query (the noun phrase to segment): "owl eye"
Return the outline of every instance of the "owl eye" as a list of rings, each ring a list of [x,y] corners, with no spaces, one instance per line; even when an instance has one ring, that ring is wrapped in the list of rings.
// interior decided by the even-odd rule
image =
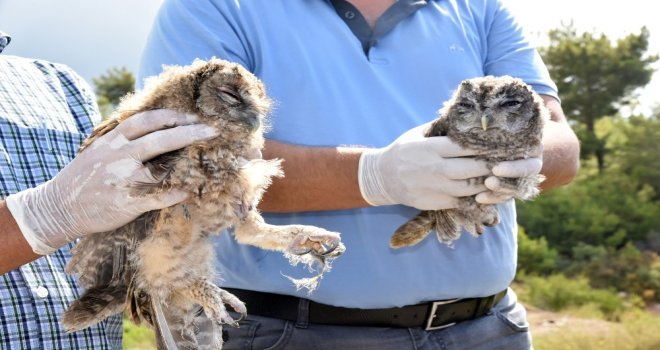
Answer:
[[[239,104],[243,102],[242,101],[239,95],[233,90],[227,87],[219,87],[218,89],[219,91],[218,96],[224,101],[230,105],[234,106]]]
[[[462,101],[457,103],[458,107],[464,109],[471,109],[475,106],[473,104],[469,102]]]
[[[516,107],[520,105],[521,103],[520,101],[516,100],[508,100],[501,103],[500,106],[501,107],[509,108],[510,107]]]

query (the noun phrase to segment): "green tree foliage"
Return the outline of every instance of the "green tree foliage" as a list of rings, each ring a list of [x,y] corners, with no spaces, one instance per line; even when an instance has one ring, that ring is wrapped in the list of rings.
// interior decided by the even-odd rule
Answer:
[[[532,274],[545,275],[550,273],[556,269],[558,254],[556,250],[549,247],[545,237],[540,237],[537,239],[533,239],[528,236],[523,228],[519,226],[518,235],[518,272],[521,274]]]
[[[571,26],[550,31],[550,45],[541,51],[558,86],[564,110],[580,138],[583,155],[580,176],[571,185],[547,192],[534,201],[518,203],[519,212],[518,221],[527,231],[519,234],[520,268],[524,282],[535,281],[531,287],[543,290],[562,286],[568,282],[560,277],[534,280],[526,278],[559,272],[571,278],[583,278],[574,289],[582,289],[581,284],[589,282],[592,287],[609,288],[640,296],[647,301],[660,301],[660,157],[660,107],[650,116],[636,116],[624,117],[618,113],[618,109],[634,100],[637,89],[647,84],[653,72],[651,65],[658,60],[658,56],[647,54],[649,32],[644,28],[638,33],[613,41],[603,35],[577,34]],[[579,299],[584,296],[567,293],[566,299]],[[572,300],[558,300],[552,307]],[[609,298],[605,298],[597,303],[610,304]],[[556,293],[549,291],[536,291],[536,293]]]
[[[615,114],[621,107],[630,103],[635,97],[635,91],[649,82],[654,70],[651,65],[658,60],[658,55],[651,55],[647,53],[649,41],[649,32],[644,26],[638,34],[631,34],[614,42],[603,34],[584,33],[578,34],[572,25],[553,30],[549,33],[550,45],[540,50],[553,78],[557,84],[562,100],[562,106],[569,119],[578,122],[576,129],[582,143],[582,157],[596,156],[599,171],[603,171],[605,166],[606,139],[597,137],[595,131],[596,121],[600,118]]]
[[[606,173],[601,175],[581,179],[570,186],[554,190],[544,194],[538,199],[532,202],[519,203],[519,221],[532,238],[545,237],[550,245],[564,257],[572,257],[574,248],[580,243],[596,246],[600,245],[614,249],[622,247],[629,241],[643,241],[649,233],[660,227],[660,202],[651,200],[656,195],[649,185],[640,184],[631,177],[621,173]]]
[[[103,116],[106,118],[119,103],[122,97],[129,93],[134,92],[135,86],[135,78],[133,74],[125,68],[117,68],[115,67],[108,70],[105,75],[93,79],[95,90],[97,97],[97,102]]]
[[[556,311],[588,305],[594,305],[603,315],[607,319],[616,321],[626,308],[625,300],[618,296],[616,292],[611,289],[593,289],[589,284],[589,280],[583,277],[569,278],[560,274],[556,274],[546,277],[529,276],[525,278],[524,282],[528,287],[527,297],[532,304],[543,308]]]
[[[619,167],[622,172],[631,176],[637,181],[650,185],[655,191],[655,200],[660,200],[660,113],[649,118],[638,116],[631,117],[626,120],[618,120],[615,127],[623,134],[624,141],[616,151],[616,158],[620,164]]]

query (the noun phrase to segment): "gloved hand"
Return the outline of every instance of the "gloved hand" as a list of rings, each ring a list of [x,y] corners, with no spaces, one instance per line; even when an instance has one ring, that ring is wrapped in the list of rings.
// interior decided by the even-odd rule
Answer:
[[[510,179],[525,177],[538,177],[543,164],[542,156],[544,147],[540,146],[530,152],[530,158],[511,161],[504,161],[497,164],[492,168],[492,176],[487,177],[484,183],[488,190],[477,195],[476,201],[483,204],[495,204],[517,197],[524,197],[521,193],[529,193],[529,188],[520,188],[512,184],[512,181],[506,181]],[[528,183],[524,181],[523,187]]]
[[[491,174],[485,162],[469,158],[458,158],[472,156],[476,152],[462,148],[445,137],[425,137],[424,133],[431,124],[427,123],[407,131],[389,145],[383,148],[368,150],[361,155],[359,164],[358,177],[361,194],[365,200],[372,205],[383,205],[402,204],[422,210],[434,210],[454,208],[457,204],[457,197],[471,196],[487,190],[478,178]]]
[[[52,179],[34,188],[19,192],[6,198],[7,206],[34,252],[44,255],[85,234],[112,230],[130,222],[145,212],[167,207],[185,200],[188,194],[180,190],[142,196],[138,198],[131,196],[130,184],[137,182],[153,183],[157,181],[142,163],[161,154],[190,145],[194,142],[218,136],[217,129],[196,123],[198,117],[167,110],[157,110],[140,113],[126,120],[111,131],[95,140],[91,145],[80,153]]]

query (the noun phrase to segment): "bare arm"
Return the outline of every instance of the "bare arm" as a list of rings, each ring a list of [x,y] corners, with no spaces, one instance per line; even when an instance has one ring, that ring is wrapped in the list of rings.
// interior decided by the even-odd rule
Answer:
[[[7,207],[4,201],[0,201],[0,245],[2,252],[0,255],[0,275],[10,271],[22,265],[32,261],[40,257],[40,255],[34,253],[21,232],[16,222]]]
[[[284,159],[283,166],[286,177],[276,179],[268,189],[259,208],[267,212],[287,212],[333,210],[364,207],[370,206],[361,196],[357,177],[359,160],[362,149],[341,147],[334,148],[328,147],[321,148],[296,146],[274,141],[268,140],[263,153],[264,159],[280,158]]]
[[[549,96],[541,95],[551,113],[551,121],[547,123],[544,130],[543,145],[543,165],[541,173],[546,176],[546,180],[541,184],[542,189],[546,190],[570,183],[575,177],[579,169],[579,154],[580,148],[578,139],[568,124],[560,104],[555,98]]]

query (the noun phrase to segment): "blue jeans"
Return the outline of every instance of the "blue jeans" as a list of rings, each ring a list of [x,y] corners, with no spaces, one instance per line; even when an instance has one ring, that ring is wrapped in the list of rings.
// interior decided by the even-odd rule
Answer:
[[[241,322],[239,328],[224,327],[227,337],[223,350],[274,350],[279,349],[302,350],[342,350],[346,349],[365,350],[403,350],[410,349],[419,350],[434,349],[451,350],[458,349],[483,350],[504,349],[509,350],[532,349],[525,308],[518,303],[515,293],[509,289],[507,294],[488,314],[476,319],[462,322],[447,328],[427,332],[422,328],[392,328],[341,326],[312,324],[301,318],[296,322],[251,315]]]

